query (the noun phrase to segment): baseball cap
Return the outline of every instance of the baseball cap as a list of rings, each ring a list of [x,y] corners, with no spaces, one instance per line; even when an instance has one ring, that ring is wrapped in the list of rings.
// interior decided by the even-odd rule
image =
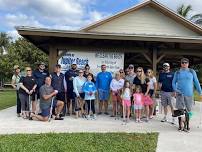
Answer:
[[[134,68],[134,66],[135,65],[131,64],[127,67],[131,68],[129,67]]]
[[[163,66],[165,67],[169,67],[170,66],[169,63],[164,63]]]
[[[19,65],[14,65],[13,69],[15,70],[20,68]]]
[[[182,57],[181,62],[189,62],[189,59],[187,58],[183,58]]]

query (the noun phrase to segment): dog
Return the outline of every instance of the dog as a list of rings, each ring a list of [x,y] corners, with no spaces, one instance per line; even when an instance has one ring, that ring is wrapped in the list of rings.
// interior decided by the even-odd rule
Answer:
[[[174,110],[173,118],[174,117],[178,117],[178,122],[179,126],[178,130],[181,131],[189,132],[190,128],[189,127],[189,120],[190,120],[188,111],[184,109],[177,109],[179,110]]]

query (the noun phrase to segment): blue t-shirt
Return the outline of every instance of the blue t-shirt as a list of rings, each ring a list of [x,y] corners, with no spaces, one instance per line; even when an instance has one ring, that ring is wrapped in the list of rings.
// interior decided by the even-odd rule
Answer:
[[[107,91],[109,91],[110,87],[110,84],[112,80],[112,76],[110,72],[102,72],[98,73],[98,74],[96,78],[96,85],[97,89],[101,89]]]
[[[163,72],[159,74],[159,83],[163,84],[162,85],[161,90],[167,92],[173,92],[172,82],[174,75],[174,73],[172,72],[167,72],[169,73]]]
[[[174,91],[181,93],[185,96],[193,96],[193,92],[194,88],[193,86],[197,87],[196,88],[196,89],[201,96],[202,94],[202,92],[199,81],[197,77],[196,72],[192,69],[186,68],[188,69],[180,69],[179,71],[175,72],[175,74],[173,80],[173,85],[172,83]]]

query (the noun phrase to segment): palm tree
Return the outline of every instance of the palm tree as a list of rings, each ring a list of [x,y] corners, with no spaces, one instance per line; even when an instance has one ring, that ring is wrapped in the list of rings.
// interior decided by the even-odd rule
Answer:
[[[11,38],[11,37],[6,34],[8,33],[1,32],[0,35],[0,55],[4,55],[2,54],[6,53],[6,49],[8,46],[10,42]]]
[[[202,25],[202,14],[201,13],[190,16],[192,17],[189,16],[191,11],[192,11],[192,6],[191,5],[187,5],[187,6],[183,4],[177,8],[177,13],[182,16],[193,22],[197,24]]]

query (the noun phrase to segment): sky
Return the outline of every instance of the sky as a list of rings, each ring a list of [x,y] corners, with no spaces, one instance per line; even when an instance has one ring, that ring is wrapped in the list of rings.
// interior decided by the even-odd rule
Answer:
[[[112,15],[138,4],[145,0],[0,0],[0,32],[6,32],[15,39],[18,37],[17,31],[15,30],[15,26],[28,26],[35,27],[56,29],[67,30],[76,30],[86,26],[94,22]],[[192,14],[198,13],[202,13],[202,0],[157,0],[161,3],[170,8],[174,10],[181,4],[191,4],[193,8]]]

